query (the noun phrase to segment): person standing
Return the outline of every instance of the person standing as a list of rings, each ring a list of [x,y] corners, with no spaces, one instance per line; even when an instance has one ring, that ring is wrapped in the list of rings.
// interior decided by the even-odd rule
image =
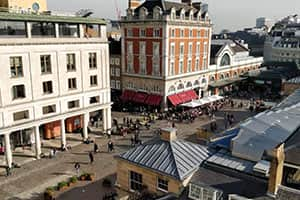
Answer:
[[[94,143],[94,153],[98,153],[99,151],[99,147],[95,141]]]
[[[94,157],[91,151],[89,154],[90,162],[90,164],[93,164],[94,160]]]
[[[77,176],[79,176],[80,170],[80,165],[77,161],[74,166],[74,167],[76,171]]]
[[[8,165],[6,168],[6,177],[10,176],[11,174],[11,169]]]

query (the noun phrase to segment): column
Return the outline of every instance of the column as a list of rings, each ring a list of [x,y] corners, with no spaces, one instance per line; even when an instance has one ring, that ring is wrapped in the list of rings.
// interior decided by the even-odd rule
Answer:
[[[65,124],[65,120],[63,119],[61,119],[61,147],[66,147],[66,135]]]
[[[12,154],[10,142],[10,134],[8,133],[6,134],[5,135],[5,153],[7,165],[10,169],[12,166]]]
[[[103,109],[102,112],[102,117],[103,127],[103,131],[106,132],[107,130],[107,118],[106,109]]]
[[[89,113],[85,113],[83,119],[84,117],[83,126],[83,139],[84,141],[88,139],[88,131],[89,117]]]
[[[111,134],[112,123],[111,116],[111,107],[109,107],[108,109],[107,107],[106,114],[107,120],[106,118],[107,126],[106,124],[108,134]]]
[[[202,95],[201,97],[202,89],[200,86],[199,91],[199,97],[198,95],[199,99],[201,99]]]
[[[35,140],[35,148],[36,158],[39,159],[40,159],[41,151],[41,144],[40,137],[39,126],[35,126],[34,128]]]
[[[55,37],[57,38],[61,37],[59,35],[59,24],[57,23],[55,23]]]

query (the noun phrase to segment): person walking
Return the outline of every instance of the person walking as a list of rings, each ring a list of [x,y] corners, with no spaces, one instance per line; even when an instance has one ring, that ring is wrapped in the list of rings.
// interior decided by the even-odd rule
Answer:
[[[95,141],[94,143],[94,153],[98,153],[99,151],[99,147]]]
[[[11,169],[8,165],[6,168],[6,177],[12,176],[11,175]]]
[[[93,164],[94,160],[94,157],[91,151],[89,154],[90,164]]]
[[[74,166],[74,167],[76,171],[77,176],[79,176],[80,170],[80,165],[77,161]]]

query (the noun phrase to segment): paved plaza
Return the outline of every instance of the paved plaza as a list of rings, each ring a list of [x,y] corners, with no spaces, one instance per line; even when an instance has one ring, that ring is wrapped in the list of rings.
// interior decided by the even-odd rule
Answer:
[[[114,181],[115,177],[116,163],[112,157],[131,148],[130,134],[125,137],[119,136],[112,136],[112,139],[115,144],[115,150],[112,154],[107,152],[107,144],[109,139],[105,137],[93,134],[88,135],[100,146],[101,153],[95,154],[95,162],[92,164],[89,163],[88,153],[93,150],[93,144],[81,144],[79,135],[68,135],[67,143],[72,145],[72,149],[66,152],[58,152],[57,156],[53,159],[45,158],[39,160],[29,157],[16,156],[14,161],[22,166],[13,170],[11,176],[6,177],[4,170],[1,171],[0,180],[0,199],[43,199],[41,195],[45,188],[56,184],[61,181],[67,180],[67,178],[75,175],[74,164],[78,161],[81,165],[81,172],[92,172],[96,174],[96,178],[95,182],[80,182],[74,187],[59,196],[58,199],[64,200],[87,199],[91,200],[95,199],[99,200],[107,193],[113,192],[102,188],[102,179],[107,176]],[[195,120],[193,123],[177,123],[178,135],[179,139],[186,139],[195,142],[201,142],[196,139],[195,134],[198,128],[204,127],[209,129],[210,120],[208,116],[203,115]],[[225,128],[223,120],[224,116],[224,112],[232,113],[235,117],[237,123],[255,114],[250,112],[244,108],[242,109],[225,107],[223,110],[216,113],[216,117],[218,128],[216,132],[221,133]],[[153,123],[148,131],[144,126],[141,131],[140,139],[144,142],[155,137],[154,130],[170,125],[167,120],[160,120]],[[120,124],[123,120],[123,117],[137,118],[141,118],[140,116],[123,113],[113,113],[112,119],[117,119]],[[53,141],[47,141],[49,146],[44,145],[43,152],[48,153],[50,146],[59,144],[59,138],[57,142]]]

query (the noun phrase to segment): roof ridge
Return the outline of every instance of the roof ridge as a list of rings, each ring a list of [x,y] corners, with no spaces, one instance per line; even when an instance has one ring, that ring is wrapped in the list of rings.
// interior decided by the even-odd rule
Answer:
[[[168,142],[168,143],[170,147],[172,158],[173,158],[176,170],[176,173],[179,179],[181,180],[182,176],[181,178],[178,168],[177,162],[175,157],[175,153],[173,149],[173,145],[172,144],[177,141],[172,141]]]

